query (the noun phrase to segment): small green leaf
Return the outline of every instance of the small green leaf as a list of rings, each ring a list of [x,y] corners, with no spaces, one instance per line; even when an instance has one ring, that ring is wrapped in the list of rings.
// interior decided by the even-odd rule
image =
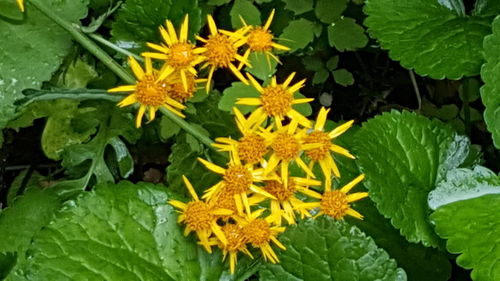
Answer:
[[[197,34],[201,26],[201,10],[198,4],[198,0],[184,0],[180,1],[174,0],[126,0],[116,15],[116,20],[113,22],[111,32],[113,40],[117,42],[120,47],[135,50],[146,50],[146,42],[160,43],[161,39],[158,29],[159,25],[165,25],[165,20],[167,19],[172,21],[178,30],[186,14],[189,14],[189,35]]]
[[[222,97],[219,102],[218,107],[219,109],[224,111],[231,112],[238,98],[249,97],[260,97],[259,92],[253,87],[245,84],[241,82],[233,82],[230,87],[226,88],[223,93]],[[244,114],[248,113],[255,108],[254,106],[236,105],[240,111]]]
[[[345,87],[345,86],[349,86],[354,84],[354,78],[352,74],[352,73],[345,69],[340,69],[332,71],[332,74],[336,83],[341,85]]]
[[[248,25],[252,25],[257,26],[261,24],[260,13],[259,9],[252,4],[252,1],[246,0],[235,0],[235,1],[230,12],[231,21],[232,27],[236,29],[243,26],[241,19],[242,17]]]
[[[433,121],[413,113],[392,111],[378,116],[363,124],[362,128],[357,134],[354,143],[354,150],[358,158],[358,164],[362,172],[366,174],[364,184],[370,192],[370,197],[375,203],[381,214],[390,219],[392,224],[411,242],[421,242],[427,246],[438,246],[441,242],[428,220],[428,214],[427,197],[429,192],[435,188],[436,184],[445,178],[447,172],[459,166],[467,158],[470,143],[466,138],[457,136],[451,128],[435,120]]]
[[[346,50],[350,51],[355,50],[359,48],[363,48],[368,43],[368,39],[364,32],[364,28],[357,24],[354,19],[350,18],[343,18],[328,26],[328,38],[330,46],[334,47],[338,50],[342,52]]]
[[[333,56],[326,62],[326,66],[328,70],[332,71],[336,69],[338,65],[339,60],[339,56]]]
[[[326,70],[322,70],[317,72],[316,72],[313,77],[312,84],[313,82],[313,85],[324,83],[328,78],[329,76],[329,72]]]
[[[329,24],[340,18],[342,14],[347,7],[347,0],[317,0],[315,8],[315,13],[317,17],[320,21],[324,23]]]
[[[165,187],[145,183],[135,184],[128,182],[116,184],[101,185],[70,202],[66,206],[57,216],[55,220],[36,235],[29,251],[30,255],[29,262],[22,271],[17,271],[16,274],[30,276],[30,280],[97,280],[101,279],[112,280],[187,280],[218,280],[224,268],[219,259],[212,262],[206,262],[205,252],[197,245],[192,236],[187,238],[183,236],[183,231],[177,222],[177,214],[167,201],[173,199]],[[216,254],[212,258],[220,259],[220,255]]]
[[[263,52],[252,52],[249,57],[249,62],[252,67],[246,67],[245,70],[254,76],[264,81],[268,80],[270,78],[274,75],[276,71],[277,63],[274,59],[269,57]]]
[[[335,221],[329,218],[322,217],[315,220],[300,221],[297,225],[289,226],[286,232],[279,237],[287,249],[286,251],[277,251],[281,263],[275,264],[267,263],[260,271],[261,280],[271,281],[279,280],[324,281],[331,280],[407,280],[404,270],[397,268],[396,262],[390,258],[384,250],[377,247],[373,240],[364,234],[356,227],[341,221]]]
[[[448,239],[447,244],[448,251],[455,254],[460,254],[457,259],[457,264],[467,269],[472,269],[471,277],[475,281],[483,281],[498,280],[500,277],[500,265],[498,262],[500,259],[500,220],[498,215],[500,212],[500,194],[490,194],[471,199],[458,201],[439,207],[431,216],[431,220],[436,224],[436,232],[443,238]]]
[[[495,16],[499,14],[500,12],[500,2],[495,0],[477,0],[475,4],[475,6],[473,12],[474,15],[491,16]]]
[[[175,123],[171,121],[168,117],[164,116],[161,117],[160,126],[160,137],[164,140],[166,140],[178,134],[179,133],[181,128]]]
[[[389,50],[389,54],[392,59],[400,61],[401,65],[410,69],[414,69],[416,73],[436,79],[458,79],[464,76],[478,75],[483,62],[482,53],[482,39],[491,32],[490,25],[492,18],[478,15],[465,16],[457,1],[416,0],[410,1],[376,0],[367,0],[364,11],[368,16],[365,23],[371,36],[379,41],[382,48]]]
[[[500,88],[500,82],[498,78],[500,74],[499,64],[500,66],[500,15],[492,22],[493,34],[485,37],[484,42],[484,56],[486,61],[481,70],[481,77],[485,84],[481,89],[481,95],[482,101],[486,108],[484,112],[484,119],[488,129],[492,133],[494,145],[500,150],[500,98],[499,94]]]
[[[207,4],[210,5],[219,6],[230,3],[233,0],[208,0]]]
[[[282,44],[290,48],[290,52],[294,52],[300,49],[305,48],[308,44],[312,42],[314,38],[314,26],[312,22],[301,18],[301,19],[290,21],[289,25],[284,29],[282,34],[280,35],[280,39],[283,39]]]
[[[26,15],[22,22],[14,23],[10,21],[0,20],[0,27],[2,38],[0,50],[0,128],[4,128],[7,122],[15,116],[15,110],[14,101],[22,97],[21,91],[27,88],[33,88],[38,89],[42,86],[42,82],[49,80],[60,65],[66,55],[70,52],[73,42],[67,32],[37,9],[28,5]],[[87,14],[87,8],[88,0],[39,0],[40,4],[45,6],[64,19],[72,23],[76,23]],[[4,11],[2,6],[0,10]]]
[[[296,15],[302,14],[304,13],[313,10],[313,8],[314,0],[281,0],[286,4],[285,9],[295,12],[293,13]]]

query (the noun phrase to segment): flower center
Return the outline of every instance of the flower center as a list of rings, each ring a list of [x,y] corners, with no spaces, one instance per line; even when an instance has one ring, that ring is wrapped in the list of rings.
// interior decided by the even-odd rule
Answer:
[[[218,209],[219,208],[231,210],[235,213],[237,213],[237,210],[233,195],[229,193],[225,192],[221,192],[217,197],[214,206],[214,208]],[[220,219],[226,220],[230,218],[231,216],[229,215],[227,216],[219,216]]]
[[[216,67],[228,67],[235,58],[237,54],[237,48],[233,44],[228,36],[223,34],[218,34],[214,35],[210,35],[205,45],[206,50],[204,54],[208,63]]]
[[[272,43],[273,36],[269,30],[265,30],[261,27],[256,27],[249,33],[248,37],[247,44],[252,51],[257,51],[261,52],[266,51],[270,51],[272,48]]]
[[[209,229],[213,220],[216,218],[210,213],[211,208],[204,202],[200,201],[194,201],[189,203],[188,204],[186,210],[184,211],[185,221],[188,227],[195,231]]]
[[[170,50],[167,61],[168,64],[175,68],[185,68],[189,67],[195,58],[192,52],[193,48],[192,44],[184,42],[174,43],[170,48]]]
[[[245,247],[246,241],[245,237],[243,236],[242,229],[239,225],[234,224],[230,224],[228,223],[221,227],[223,231],[228,242],[226,246],[226,249],[231,252],[232,251],[237,251],[241,250]]]
[[[249,134],[240,139],[237,146],[238,154],[242,160],[246,162],[251,164],[258,163],[267,152],[267,147],[265,144],[265,139],[257,134]]]
[[[225,184],[225,192],[231,195],[238,194],[242,193],[247,191],[253,182],[251,173],[248,170],[248,169],[241,165],[231,165],[226,171],[223,177]]]
[[[156,78],[150,74],[145,74],[143,78],[137,82],[136,87],[135,93],[138,101],[141,105],[152,106],[156,107],[161,105],[165,103],[165,99],[167,98],[166,86],[162,82],[161,84],[156,82]]]
[[[282,160],[286,161],[290,161],[294,159],[299,156],[300,150],[300,145],[296,138],[292,135],[285,132],[279,132],[274,139],[271,146],[277,157]]]
[[[269,86],[265,88],[261,94],[262,106],[264,110],[268,115],[273,116],[282,116],[286,115],[289,110],[291,109],[293,100],[293,95],[287,91],[282,85],[278,85],[274,86]]]
[[[288,188],[285,188],[283,184],[279,182],[274,180],[265,182],[265,190],[277,198],[278,201],[282,202],[286,201],[295,194],[296,189],[293,180],[288,179]]]
[[[181,102],[185,102],[187,100],[191,98],[196,90],[196,83],[194,75],[190,73],[186,73],[186,75],[188,88],[187,92],[184,88],[184,86],[181,80],[180,80],[168,85],[168,95],[173,99]]]
[[[324,193],[321,201],[320,206],[321,210],[326,214],[336,219],[340,219],[344,217],[346,213],[350,206],[349,206],[346,194],[338,190],[334,190],[332,191],[328,191]]]
[[[271,232],[269,224],[263,219],[257,218],[250,222],[250,223],[243,227],[242,231],[245,238],[255,247],[260,247],[266,245],[270,240]]]
[[[310,144],[317,143],[321,144],[321,146],[317,148],[306,151],[306,155],[314,161],[318,161],[324,159],[328,154],[330,150],[331,142],[331,141],[327,133],[320,131],[315,131],[305,137],[305,144]]]

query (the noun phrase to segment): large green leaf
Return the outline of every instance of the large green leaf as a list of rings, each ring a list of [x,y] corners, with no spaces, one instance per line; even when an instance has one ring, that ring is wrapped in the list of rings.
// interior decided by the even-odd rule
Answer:
[[[362,231],[371,237],[379,247],[383,248],[388,253],[390,257],[395,259],[400,267],[404,269],[407,275],[409,280],[444,281],[449,280],[451,272],[451,266],[446,253],[433,248],[423,246],[422,244],[410,243],[402,236],[398,230],[393,227],[389,220],[383,217],[378,211],[370,197],[353,203],[353,208],[362,214],[365,217],[361,220],[349,217],[346,218],[347,222],[358,227]],[[336,157],[336,161],[340,170],[341,178],[334,181],[335,188],[341,187],[360,174],[356,162],[351,159],[344,157]],[[334,140],[336,144],[349,149],[356,138],[360,127],[356,126]],[[363,191],[364,187],[363,182],[356,186],[356,191]]]
[[[471,278],[476,281],[483,281],[500,280],[500,234],[500,219],[498,215],[500,212],[500,194],[490,194],[467,200],[458,201],[440,207],[430,216],[436,226],[436,232],[443,238],[448,239],[447,244],[447,249],[452,253],[461,254],[457,259],[457,264],[467,269],[472,269]]]
[[[290,226],[280,239],[288,250],[279,252],[280,264],[266,264],[260,272],[260,280],[266,281],[277,280],[311,281],[336,280],[342,281],[359,280],[407,280],[404,270],[397,268],[396,262],[389,258],[388,254],[382,249],[378,248],[374,241],[363,233],[356,227],[341,221],[335,221],[329,218],[322,217],[315,220],[311,219],[299,222],[298,225]]]
[[[487,125],[488,130],[492,133],[495,146],[500,149],[500,95],[498,94],[500,91],[500,80],[499,82],[500,73],[500,16],[493,21],[493,34],[488,36],[484,40],[484,54],[486,61],[481,70],[481,77],[485,84],[481,89],[481,95],[482,101],[486,108],[484,112],[484,119]]]
[[[209,256],[197,245],[192,236],[185,238],[182,229],[177,223],[177,214],[167,202],[171,197],[166,187],[143,183],[135,185],[127,181],[116,184],[99,185],[94,191],[83,194],[74,201],[67,202],[66,206],[57,216],[55,220],[36,235],[29,251],[29,263],[21,270],[15,271],[16,275],[24,277],[28,280],[142,280],[219,280],[223,270],[220,254]]]
[[[452,170],[447,174],[446,179],[442,181],[437,185],[436,189],[430,192],[428,197],[429,206],[434,210],[442,206],[456,201],[465,200],[482,196],[482,195],[494,193],[500,193],[500,179],[493,171],[481,166],[477,166],[473,169],[461,168]]]
[[[468,154],[469,148],[468,140],[455,134],[451,128],[437,121],[433,121],[413,113],[392,111],[378,116],[363,124],[362,128],[356,136],[354,146],[360,168],[366,175],[364,183],[370,193],[370,198],[375,202],[378,209],[385,217],[390,218],[393,225],[411,242],[420,242],[428,246],[438,246],[440,241],[428,219],[429,209],[427,203],[428,193],[435,188],[436,183],[443,179],[447,171],[457,167],[464,161]]]
[[[190,34],[197,34],[201,26],[201,10],[199,7],[198,0],[126,0],[122,7],[117,13],[116,20],[113,24],[111,32],[113,38],[121,47],[131,49],[145,49],[146,42],[152,42],[157,43],[161,42],[160,35],[158,29],[159,25],[165,25],[165,20],[171,20],[178,29],[185,15],[189,13],[189,30]]]
[[[4,127],[7,122],[14,117],[15,113],[14,101],[22,97],[21,90],[28,88],[40,88],[43,82],[49,80],[70,50],[73,43],[68,33],[34,7],[27,5],[27,11],[22,21],[17,22],[7,21],[0,19],[0,27],[2,38],[0,45],[0,128]],[[88,0],[37,0],[67,21],[76,22],[87,14],[87,7]]]
[[[372,37],[376,38],[384,49],[388,49],[390,57],[401,62],[404,67],[414,69],[418,74],[436,79],[458,79],[464,76],[478,75],[483,59],[481,54],[483,37],[490,33],[490,26],[491,18],[478,15],[466,16],[461,1],[414,0],[406,1],[380,0],[366,0],[365,12],[369,15],[365,22]]]

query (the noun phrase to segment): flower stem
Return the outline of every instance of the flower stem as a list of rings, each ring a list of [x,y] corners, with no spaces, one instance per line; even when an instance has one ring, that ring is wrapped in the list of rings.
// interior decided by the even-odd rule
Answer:
[[[142,57],[135,54],[112,43],[101,36],[97,34],[93,33],[88,33],[88,36],[98,42],[114,50],[127,56],[131,56],[135,58],[137,60],[141,62],[145,61]]]
[[[123,69],[120,65],[96,44],[85,36],[80,30],[76,28],[70,23],[60,17],[56,14],[50,9],[46,7],[41,3],[37,0],[32,0],[27,2],[34,6],[44,14],[72,35],[75,40],[107,66],[111,70],[127,83],[134,84],[135,80],[133,76],[128,72]]]

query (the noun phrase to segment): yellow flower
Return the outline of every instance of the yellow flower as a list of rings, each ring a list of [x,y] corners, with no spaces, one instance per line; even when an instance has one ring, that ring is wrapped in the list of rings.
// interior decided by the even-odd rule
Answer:
[[[319,194],[307,188],[310,186],[317,186],[321,185],[321,181],[297,177],[290,177],[287,189],[280,181],[274,180],[264,181],[264,190],[265,190],[277,198],[273,199],[266,198],[258,194],[255,195],[250,198],[250,204],[257,204],[268,199],[270,200],[270,209],[272,220],[278,225],[282,225],[282,217],[290,224],[295,224],[295,211],[298,211],[302,218],[310,215],[307,208],[300,207],[303,201],[296,197],[296,193],[301,193],[311,197],[316,198]]]
[[[198,84],[206,81],[206,79],[196,79],[195,75],[189,72],[185,74],[185,82],[181,76],[179,72],[173,72],[167,81],[165,81],[167,90],[168,96],[177,101],[183,103],[193,97],[196,92],[198,88]],[[184,82],[187,84],[187,90],[186,90]]]
[[[24,12],[25,8],[24,7],[24,0],[16,0],[18,6],[21,11]]]
[[[226,151],[234,154],[238,154],[238,157],[244,162],[250,164],[255,164],[261,161],[268,150],[268,146],[267,146],[264,138],[257,133],[257,129],[265,120],[265,115],[261,120],[257,120],[254,124],[250,123],[236,107],[232,107],[235,114],[236,123],[243,136],[238,141],[231,138],[217,138],[213,146],[219,148],[220,151]]]
[[[181,26],[178,37],[171,20],[166,20],[166,30],[162,25],[159,29],[162,37],[166,44],[159,45],[152,43],[146,43],[149,47],[159,52],[146,52],[142,54],[144,56],[164,60],[166,61],[162,68],[159,75],[159,80],[162,80],[175,71],[179,72],[185,91],[188,91],[189,87],[187,73],[190,73],[196,77],[198,71],[193,67],[202,62],[204,59],[200,54],[204,52],[205,48],[196,48],[188,39],[188,29],[189,21],[187,14]]]
[[[330,187],[331,181],[331,171],[336,177],[340,177],[340,172],[331,155],[330,151],[343,155],[352,159],[356,158],[346,149],[332,143],[332,140],[341,135],[351,127],[354,121],[352,120],[341,125],[329,132],[324,132],[324,127],[329,110],[322,107],[317,117],[313,130],[305,138],[305,143],[322,143],[320,147],[306,151],[306,154],[311,160],[309,168],[312,168],[316,162],[318,162],[325,177],[325,184]]]
[[[278,126],[277,130],[273,132],[270,131],[271,127],[261,132],[261,134],[271,148],[272,153],[264,168],[264,172],[266,175],[270,173],[280,166],[280,172],[282,180],[286,188],[288,187],[288,173],[289,165],[293,160],[310,177],[315,178],[315,176],[309,167],[305,164],[301,158],[301,152],[310,150],[318,147],[322,144],[315,144],[311,143],[305,144],[304,139],[306,135],[306,129],[298,130],[298,122],[296,119],[292,119],[289,125],[281,127],[281,122],[276,123]]]
[[[221,243],[219,239],[213,237],[210,241],[211,245],[216,245],[222,250],[223,254],[223,260],[227,259],[226,258],[227,254],[229,254],[229,259],[230,271],[233,275],[237,262],[237,258],[238,252],[242,252],[253,258],[252,254],[248,250],[246,245],[247,243],[247,239],[243,234],[242,227],[237,224],[228,223],[221,227],[224,234],[227,239],[227,244]]]
[[[247,76],[254,87],[260,92],[260,98],[239,98],[235,104],[255,106],[259,106],[249,117],[249,121],[258,120],[263,116],[270,117],[274,117],[276,122],[280,122],[286,116],[297,121],[302,125],[306,127],[310,127],[311,123],[308,119],[292,108],[293,105],[311,102],[313,98],[294,99],[294,93],[298,91],[305,83],[305,79],[289,87],[290,84],[295,75],[295,73],[290,74],[283,84],[277,84],[276,77],[272,77],[271,84],[265,87],[261,86],[251,75],[247,73]]]
[[[252,246],[260,249],[265,260],[268,260],[273,263],[279,262],[279,259],[270,244],[271,241],[277,246],[283,250],[286,250],[285,246],[276,238],[277,234],[284,232],[285,228],[271,225],[273,218],[268,216],[265,219],[259,218],[265,209],[260,209],[244,217],[235,217],[236,222],[241,226],[243,235]]]
[[[270,65],[270,56],[279,63],[280,63],[279,59],[272,53],[273,48],[279,50],[288,51],[291,49],[287,47],[274,42],[273,41],[274,37],[269,28],[274,16],[275,10],[273,9],[270,14],[264,26],[252,26],[248,34],[248,38],[246,44],[248,47],[243,56],[247,60],[251,52],[261,52],[265,53],[268,62]],[[246,27],[247,25],[242,17],[241,19]],[[244,65],[240,63],[239,70]]]
[[[238,54],[238,48],[245,44],[246,38],[244,35],[248,29],[241,29],[235,32],[230,32],[218,29],[211,15],[208,15],[207,17],[210,34],[207,39],[197,37],[197,39],[203,42],[205,62],[202,68],[210,66],[206,88],[208,93],[209,90],[214,71],[219,68],[229,68],[237,78],[241,80],[243,83],[248,84],[248,82],[238,69],[233,63],[236,61],[248,65],[247,60]]]
[[[185,106],[169,97],[167,92],[166,85],[163,81],[158,80],[157,71],[153,68],[152,63],[150,58],[145,58],[145,71],[133,57],[129,57],[129,63],[133,72],[137,79],[136,85],[127,85],[109,89],[108,92],[133,92],[121,101],[118,106],[122,107],[137,103],[139,104],[139,108],[136,120],[136,127],[140,127],[142,118],[148,109],[149,111],[149,119],[150,121],[154,120],[156,112],[160,106],[169,110],[182,118],[185,116],[176,109],[183,110]]]
[[[243,165],[237,155],[232,155],[232,158],[226,169],[200,158],[197,159],[208,169],[223,176],[223,180],[206,190],[202,198],[209,200],[211,202],[218,197],[220,193],[227,193],[233,197],[238,213],[242,214],[244,209],[247,213],[250,213],[250,205],[248,199],[249,192],[254,192],[273,199],[273,196],[254,183],[259,182],[269,178],[263,176],[263,169],[255,169],[250,165]]]
[[[329,185],[325,186],[325,190],[323,195],[317,194],[314,198],[322,200],[318,202],[303,203],[299,207],[313,209],[319,207],[320,210],[317,216],[325,214],[335,219],[342,219],[344,216],[349,215],[358,219],[364,218],[361,214],[350,207],[350,203],[357,201],[368,196],[368,192],[360,192],[349,194],[347,194],[353,187],[364,179],[366,175],[362,174],[344,186],[339,190],[331,190]]]
[[[200,244],[204,246],[207,251],[211,253],[211,246],[209,242],[209,238],[213,232],[219,240],[224,244],[229,243],[220,227],[216,221],[216,215],[228,215],[232,214],[232,211],[226,209],[216,208],[202,201],[200,201],[192,185],[184,175],[183,180],[189,192],[194,200],[188,203],[187,204],[177,200],[169,200],[168,203],[176,208],[181,210],[178,218],[178,222],[182,222],[187,225],[183,234],[187,236],[191,231],[195,231],[200,241]]]

